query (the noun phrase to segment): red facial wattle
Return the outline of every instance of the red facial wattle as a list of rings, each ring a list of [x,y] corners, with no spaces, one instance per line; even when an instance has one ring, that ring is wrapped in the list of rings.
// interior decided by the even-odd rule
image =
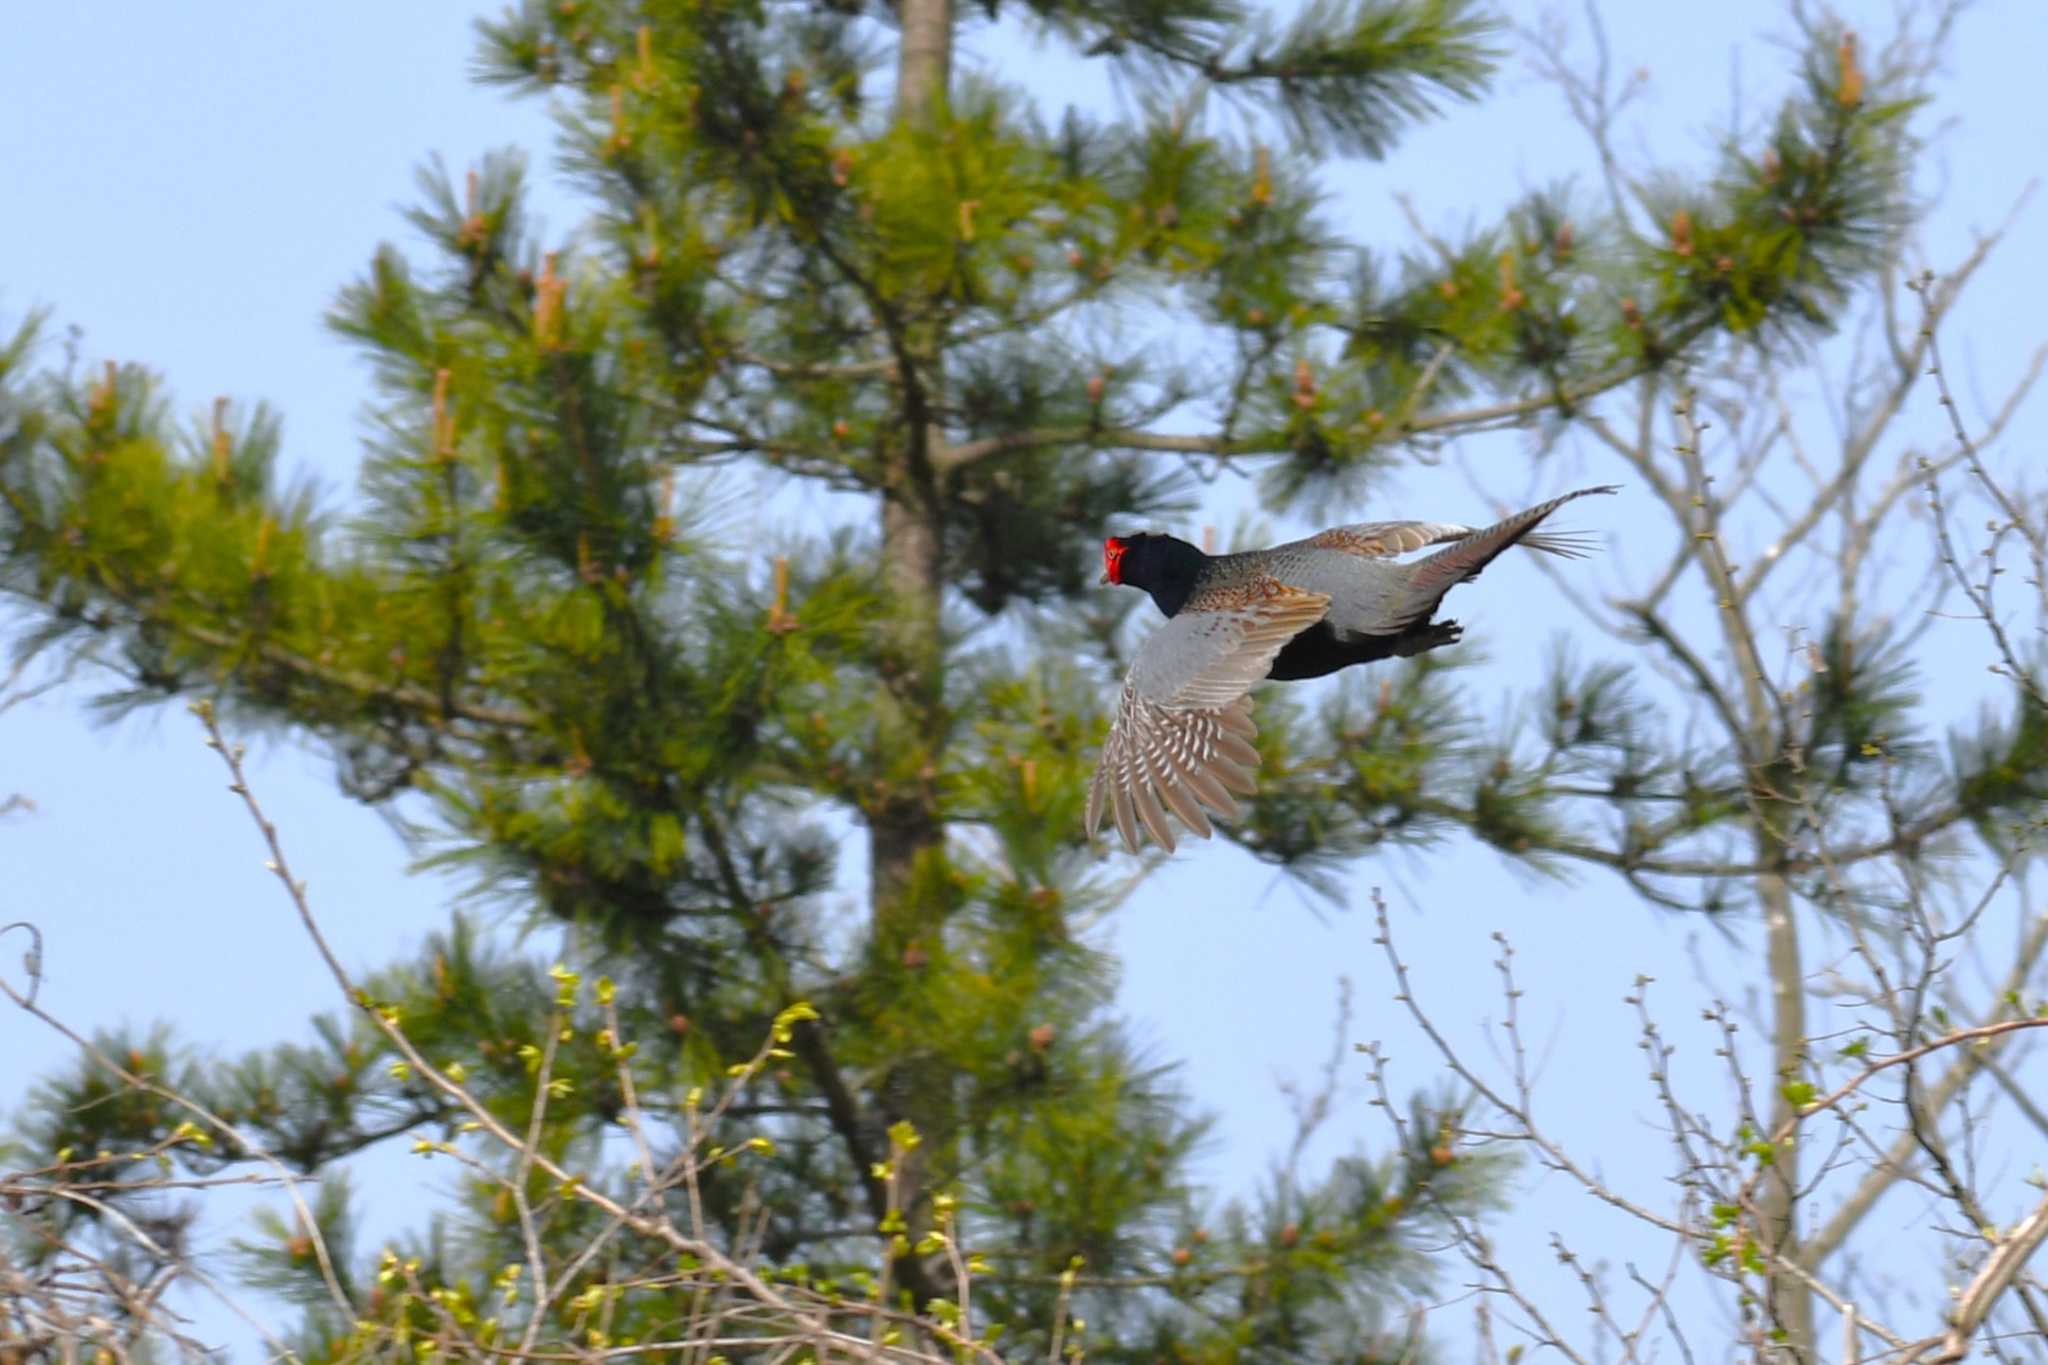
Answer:
[[[1103,553],[1104,577],[1107,582],[1114,584],[1121,584],[1121,560],[1127,548],[1126,543],[1119,537],[1110,537],[1105,539]]]

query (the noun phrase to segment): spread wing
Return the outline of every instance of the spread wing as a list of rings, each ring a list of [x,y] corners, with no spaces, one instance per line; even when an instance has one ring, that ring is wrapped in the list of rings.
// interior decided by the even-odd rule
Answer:
[[[1213,833],[1207,813],[1233,818],[1239,810],[1230,792],[1251,794],[1258,759],[1248,691],[1267,674],[1275,655],[1292,637],[1324,617],[1330,598],[1264,578],[1199,593],[1142,644],[1125,679],[1115,720],[1105,740],[1088,796],[1084,825],[1092,839],[1107,807],[1128,850],[1137,851],[1139,823],[1170,853],[1176,846],[1168,809],[1201,838]]]
[[[1450,544],[1478,533],[1482,529],[1457,524],[1414,521],[1358,523],[1328,529],[1306,539],[1305,545],[1371,558],[1399,556],[1434,545]],[[1584,533],[1564,531],[1524,533],[1518,543],[1528,548],[1568,558],[1582,557],[1594,549],[1594,538]]]
[[[1456,524],[1415,521],[1361,523],[1330,528],[1308,538],[1305,543],[1314,547],[1374,558],[1398,556],[1432,545],[1452,542],[1470,534],[1473,528]]]

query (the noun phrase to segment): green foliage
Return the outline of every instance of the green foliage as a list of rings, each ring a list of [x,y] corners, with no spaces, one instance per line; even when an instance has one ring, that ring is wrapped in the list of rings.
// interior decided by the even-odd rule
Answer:
[[[1648,261],[1658,275],[1666,308],[1718,318],[1729,329],[1828,327],[1856,282],[1877,266],[1910,212],[1901,165],[1910,147],[1904,121],[1922,101],[1910,92],[1865,77],[1856,54],[1855,37],[1835,23],[1808,31],[1803,91],[1782,106],[1763,149],[1752,156],[1731,148],[1717,189],[1720,202],[1690,199],[1678,192],[1652,194],[1645,207],[1671,232]]]
[[[315,1269],[318,1254],[310,1231],[298,1217],[289,1218],[266,1206],[254,1216],[257,1238],[236,1240],[232,1248],[241,1278],[251,1286],[281,1296],[309,1314],[306,1354],[319,1355],[319,1341],[343,1334],[348,1326],[329,1317],[332,1305]],[[359,1235],[354,1223],[353,1184],[345,1169],[326,1174],[310,1193],[307,1211],[325,1246],[342,1289],[353,1297],[360,1287],[356,1282],[360,1265]]]
[[[1025,0],[1029,10],[1064,35],[1077,40],[1094,37],[1087,55],[1107,55],[1158,81],[1189,70],[1276,112],[1305,146],[1378,157],[1386,156],[1402,126],[1436,113],[1441,98],[1471,99],[1481,92],[1501,52],[1487,45],[1500,25],[1468,0],[1424,0],[1420,3],[1389,3],[1385,0],[1317,0],[1294,11],[1283,25],[1253,6],[1207,0],[1174,5],[1063,0]]]
[[[2008,853],[2020,849],[2025,839],[2015,837],[2014,825],[2036,825],[2048,809],[2048,712],[2030,692],[2018,690],[2009,716],[1989,716],[1975,733],[1958,733],[1951,738],[1952,759],[1959,806],[1992,848]]]
[[[100,1066],[82,1066],[72,1073],[48,1078],[33,1087],[21,1108],[20,1139],[30,1153],[52,1165],[70,1168],[81,1178],[111,1186],[153,1175],[157,1158],[171,1132],[190,1116],[161,1094],[133,1086]],[[142,1034],[125,1032],[95,1035],[90,1045],[130,1075],[182,1093],[190,1089],[199,1076],[191,1060],[173,1042],[166,1027],[159,1025]],[[57,1238],[22,1236],[19,1250],[28,1264],[37,1265],[61,1254],[61,1235],[74,1224],[98,1221],[102,1213],[86,1204],[57,1202],[40,1212],[57,1228]]]
[[[1853,786],[1857,768],[1918,754],[1922,747],[1912,738],[1913,714],[1920,699],[1914,684],[1915,671],[1904,644],[1886,631],[1868,632],[1858,639],[1841,620],[1830,620],[1812,655],[1813,677],[1809,690],[1811,713],[1809,741],[1811,759],[1837,787]]]

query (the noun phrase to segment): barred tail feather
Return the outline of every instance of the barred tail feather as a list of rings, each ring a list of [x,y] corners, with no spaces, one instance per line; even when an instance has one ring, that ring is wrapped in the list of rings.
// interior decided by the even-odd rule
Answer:
[[[1600,548],[1600,533],[1580,530],[1533,531],[1522,537],[1519,543],[1522,547],[1568,559],[1586,558]]]
[[[1618,486],[1606,485],[1576,490],[1501,520],[1412,565],[1407,585],[1388,629],[1395,632],[1431,615],[1449,588],[1474,577],[1501,552],[1519,543],[1537,550],[1567,558],[1581,558],[1595,547],[1590,533],[1563,531],[1539,532],[1536,528],[1561,506],[1582,496],[1617,493]]]

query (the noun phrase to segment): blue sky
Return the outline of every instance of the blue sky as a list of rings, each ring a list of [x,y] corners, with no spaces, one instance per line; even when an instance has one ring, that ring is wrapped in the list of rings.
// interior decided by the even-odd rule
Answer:
[[[269,401],[284,413],[287,461],[343,495],[354,475],[366,372],[319,321],[328,302],[383,238],[402,238],[415,167],[434,152],[458,168],[488,149],[517,144],[534,153],[540,219],[552,234],[572,229],[580,212],[546,167],[552,135],[544,109],[467,83],[472,7],[377,0],[339,7],[193,4],[36,6],[12,14],[0,53],[0,324],[42,304],[79,331],[82,357],[141,361],[164,374],[177,410],[199,414],[217,394]],[[1392,1004],[1364,909],[1369,886],[1384,885],[1412,960],[1467,1042],[1494,1005],[1488,932],[1505,930],[1520,949],[1530,1017],[1552,1060],[1545,1094],[1559,1121],[1612,1171],[1652,1183],[1661,1165],[1640,1084],[1617,1104],[1614,1078],[1640,1075],[1624,995],[1637,972],[1655,974],[1688,1001],[1701,963],[1739,997],[1749,948],[1684,919],[1654,914],[1602,877],[1530,884],[1482,853],[1456,847],[1360,864],[1350,907],[1330,914],[1227,848],[1193,848],[1157,877],[1104,928],[1124,959],[1121,1004],[1160,1056],[1186,1059],[1188,1085],[1221,1119],[1209,1165],[1222,1191],[1249,1188],[1292,1129],[1275,1078],[1309,1079],[1329,1047],[1339,974],[1358,987],[1351,1039],[1386,1038],[1404,1088],[1436,1074]],[[47,936],[44,1002],[76,1028],[168,1019],[189,1041],[224,1049],[291,1036],[334,997],[189,717],[176,707],[96,728],[83,704],[87,680],[0,714],[0,795],[24,793],[36,810],[0,819],[0,920],[34,918]],[[2048,50],[2048,6],[2008,0],[1967,16],[1939,88],[1946,127],[1927,172],[1930,259],[1952,262],[2048,164],[2039,116],[2038,57]],[[1590,168],[1554,94],[1512,58],[1494,100],[1415,133],[1385,163],[1350,166],[1332,186],[1360,236],[1406,243],[1396,191],[1437,227],[1484,220],[1516,193]],[[405,872],[406,853],[380,816],[338,796],[325,759],[285,739],[256,742],[256,781],[344,961],[380,964],[446,920],[449,887]],[[1733,0],[1716,6],[1616,5],[1608,22],[1618,64],[1644,69],[1649,86],[1622,149],[1698,171],[1736,88],[1779,89],[1782,52],[1753,36],[1787,28],[1774,5]],[[1964,316],[1951,349],[1966,392],[1995,393],[2042,336],[2043,208],[2028,213]],[[1456,600],[1457,614],[1490,657],[1469,679],[1483,696],[1507,698],[1568,619],[1534,575],[1495,571]],[[1471,447],[1491,497],[1508,504],[1616,473],[1569,450],[1538,472],[1512,438]],[[1403,476],[1400,503],[1332,509],[1331,521],[1378,513],[1479,521],[1487,512],[1454,466]],[[0,1014],[0,1109],[66,1047],[29,1019]],[[1583,1195],[1538,1179],[1520,1212],[1532,1276],[1543,1276],[1544,1234],[1587,1218]],[[1581,566],[1592,589],[1626,574],[1630,503],[1592,504],[1573,523],[1617,531],[1612,563]],[[1354,1089],[1316,1156],[1385,1139]],[[1887,30],[1891,3],[1844,5],[1851,22]],[[1244,490],[1224,483],[1206,514],[1230,527]],[[1006,53],[1003,75],[1029,81],[1030,66]],[[2038,416],[2013,439],[2042,444]]]

